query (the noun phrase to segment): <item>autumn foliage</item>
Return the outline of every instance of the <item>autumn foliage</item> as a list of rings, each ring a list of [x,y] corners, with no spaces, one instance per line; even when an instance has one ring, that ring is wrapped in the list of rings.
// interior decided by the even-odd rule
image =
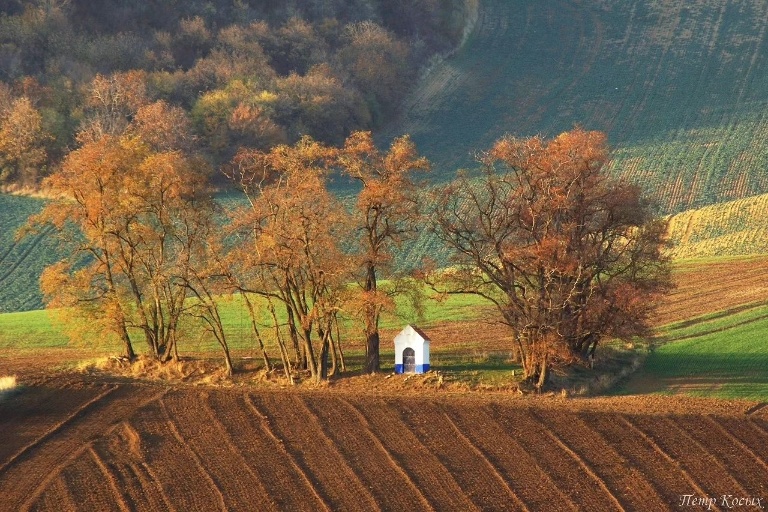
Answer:
[[[665,223],[651,217],[648,204],[643,201],[639,187],[612,178],[604,171],[609,154],[604,133],[575,129],[552,139],[503,137],[481,156],[481,172],[476,176],[465,175],[437,192],[434,222],[436,235],[453,249],[456,266],[438,274],[435,283],[448,293],[471,293],[484,297],[494,304],[513,335],[526,377],[541,387],[546,382],[549,368],[592,357],[600,341],[611,337],[626,339],[647,334],[647,322],[658,296],[670,287],[668,263],[660,252],[664,245]]]
[[[51,202],[33,222],[76,227],[76,251],[69,260],[49,267],[40,280],[49,305],[68,308],[121,339],[126,357],[133,357],[135,340],[143,340],[150,354],[161,361],[176,360],[192,325],[202,326],[221,346],[226,371],[233,372],[220,304],[227,296],[237,296],[248,312],[253,338],[268,371],[280,369],[290,382],[303,373],[316,383],[346,369],[340,320],[354,320],[366,349],[365,372],[379,372],[379,321],[383,312],[394,308],[394,296],[414,287],[412,278],[397,271],[394,261],[420,227],[431,220],[435,236],[451,249],[455,259],[451,267],[419,273],[441,293],[468,293],[482,296],[497,307],[502,322],[508,326],[527,379],[542,387],[551,368],[588,360],[605,338],[629,339],[647,334],[647,323],[659,295],[670,288],[668,262],[661,254],[666,225],[652,217],[639,188],[605,174],[608,151],[604,134],[575,129],[552,139],[503,137],[481,156],[476,174],[461,174],[455,182],[434,189],[431,205],[424,209],[417,179],[429,166],[408,136],[396,138],[385,152],[377,147],[370,132],[353,132],[341,146],[330,146],[309,137],[268,149],[240,148],[226,173],[247,199],[218,217],[204,161],[196,151],[189,120],[181,109],[162,102],[137,103],[130,120],[109,130],[94,130],[110,123],[96,115],[80,137],[82,144],[45,183],[61,198]],[[354,204],[345,204],[328,189],[333,176],[354,180],[359,186]],[[265,328],[279,350],[279,366],[264,342]]]
[[[241,146],[266,150],[277,144],[293,144],[306,134],[327,144],[340,145],[352,131],[375,128],[394,116],[405,94],[413,87],[418,70],[433,56],[452,50],[462,37],[464,4],[462,0],[393,2],[379,0],[255,2],[203,1],[138,3],[105,1],[53,0],[27,2],[12,0],[3,3],[0,35],[0,186],[35,186],[58,167],[75,143],[76,136],[94,141],[103,134],[117,134],[126,127],[141,106],[159,101],[183,109],[192,121],[192,128],[202,152],[217,165],[229,162]]]

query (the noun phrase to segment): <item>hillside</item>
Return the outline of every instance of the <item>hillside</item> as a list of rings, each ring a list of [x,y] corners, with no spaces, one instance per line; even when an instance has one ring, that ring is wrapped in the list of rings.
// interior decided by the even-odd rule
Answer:
[[[657,202],[662,213],[676,214],[671,219],[672,255],[676,258],[755,254],[767,249],[762,221],[768,190],[768,126],[768,42],[768,3],[717,0],[675,1],[659,3],[560,0],[553,2],[487,0],[480,2],[478,16],[462,48],[440,63],[435,64],[408,100],[403,115],[378,135],[383,144],[398,134],[409,133],[434,166],[431,181],[449,180],[458,167],[473,165],[472,152],[487,147],[506,131],[523,136],[540,133],[548,137],[579,123],[586,128],[607,131],[614,153],[613,172],[641,182]],[[28,214],[41,206],[38,200],[0,196],[0,284],[0,312],[41,308],[36,276],[45,262],[55,261],[54,244],[37,239],[15,244],[12,233]],[[426,256],[441,259],[442,249],[425,233],[404,257],[405,264],[414,264]]]
[[[607,131],[614,154],[613,171],[648,186],[663,212],[668,213],[768,192],[768,128],[768,39],[768,6],[765,2],[714,0],[647,2],[639,0],[624,2],[560,0],[551,2],[483,0],[475,29],[459,52],[434,68],[411,98],[403,116],[388,131],[384,139],[396,133],[411,133],[421,151],[435,163],[435,179],[449,179],[457,167],[473,165],[472,152],[487,147],[502,134],[554,136],[578,123],[588,129]]]
[[[670,240],[674,245],[670,253],[675,259],[724,256],[733,256],[768,253],[768,194],[756,196],[707,206],[699,209],[687,211],[671,216],[669,231]]]
[[[51,237],[53,230],[46,230],[19,241],[15,240],[16,231],[25,223],[29,216],[38,213],[42,207],[43,201],[32,198],[0,194],[0,313],[43,308],[42,298],[38,283],[38,279],[44,267],[61,258],[56,239]]]

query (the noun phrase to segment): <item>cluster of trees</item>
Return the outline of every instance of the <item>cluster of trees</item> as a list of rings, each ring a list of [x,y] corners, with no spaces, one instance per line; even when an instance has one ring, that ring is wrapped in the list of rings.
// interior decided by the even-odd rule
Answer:
[[[306,135],[328,144],[339,145],[353,131],[375,128],[396,112],[400,100],[412,85],[418,70],[430,57],[453,48],[460,39],[466,9],[464,0],[418,0],[406,2],[375,0],[256,2],[246,1],[134,2],[66,0],[0,1],[0,124],[0,185],[36,185],[40,177],[54,171],[73,146],[93,104],[92,92],[103,80],[139,86],[150,101],[162,100],[191,114],[193,132],[199,136],[206,156],[215,166],[228,161],[242,145],[266,150],[278,144],[291,144]],[[118,111],[130,120],[136,109]]]
[[[482,296],[497,307],[502,322],[510,328],[525,376],[540,387],[547,382],[549,368],[587,360],[593,356],[600,341],[607,338],[622,339],[648,335],[648,320],[657,305],[657,299],[671,288],[669,260],[662,252],[665,247],[666,220],[654,219],[639,187],[609,177],[604,170],[609,155],[605,134],[575,129],[547,141],[539,137],[524,139],[504,137],[482,156],[478,177],[462,176],[439,192],[433,216],[438,237],[454,251],[456,265],[430,279],[446,293],[470,293]]]
[[[376,147],[369,132],[354,132],[337,147],[307,137],[269,149],[243,148],[233,158],[227,174],[247,198],[243,205],[220,213],[211,195],[205,160],[198,155],[184,111],[160,101],[141,106],[130,120],[115,129],[106,110],[77,135],[83,145],[66,157],[62,167],[46,183],[61,199],[51,202],[33,223],[78,226],[74,244],[88,258],[73,257],[46,270],[40,282],[49,306],[67,306],[122,340],[125,356],[133,358],[136,333],[145,341],[149,352],[161,361],[176,359],[185,335],[184,318],[199,318],[221,346],[227,372],[233,371],[219,305],[225,296],[239,295],[250,314],[254,342],[261,350],[266,368],[277,368],[263,341],[261,317],[271,316],[279,359],[288,379],[301,370],[317,382],[344,368],[338,319],[357,318],[366,348],[366,372],[379,372],[379,321],[382,311],[393,306],[393,294],[427,283],[443,293],[473,293],[497,305],[502,321],[509,326],[526,378],[543,387],[550,368],[587,358],[606,337],[628,338],[644,334],[656,298],[669,287],[669,268],[662,253],[665,224],[651,218],[638,188],[609,177],[603,172],[608,155],[604,134],[575,129],[551,140],[503,138],[484,154],[476,176],[464,175],[427,195],[419,193],[416,178],[430,167],[407,136],[395,139],[385,153]],[[444,270],[420,268],[409,277],[396,274],[391,261],[407,240],[426,225],[455,253],[455,266]],[[327,189],[331,172],[343,174],[361,184],[354,205],[344,204]]]

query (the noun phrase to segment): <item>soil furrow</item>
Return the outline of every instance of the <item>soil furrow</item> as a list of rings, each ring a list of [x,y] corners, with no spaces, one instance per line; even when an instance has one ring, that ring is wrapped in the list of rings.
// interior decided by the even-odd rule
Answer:
[[[625,511],[625,508],[621,502],[608,487],[602,479],[594,472],[589,464],[579,454],[574,451],[556,435],[555,436],[550,430],[547,434],[557,446],[570,455],[581,467],[584,473],[590,477],[608,497],[612,501],[616,508],[616,510]]]
[[[443,406],[458,429],[462,431],[493,465],[513,491],[532,509],[539,510],[550,508],[556,502],[560,509],[578,510],[577,505],[561,492],[558,486],[511,434],[515,427],[511,425],[503,426],[494,419],[485,407],[469,408],[447,404]],[[525,472],[519,469],[526,468]]]
[[[568,453],[557,445],[548,434],[548,427],[539,422],[527,409],[502,408],[494,405],[491,409],[495,420],[510,429],[513,436],[537,463],[542,467],[559,486],[561,491],[582,510],[586,509],[595,510],[611,510],[615,508],[615,503],[613,497],[605,493],[596,481],[585,485],[583,466]]]
[[[172,503],[178,511],[210,511],[220,507],[220,500],[211,485],[207,485],[205,473],[200,470],[186,445],[173,435],[161,400],[143,410],[141,414],[132,420],[133,427],[142,434],[142,460],[148,474],[161,485],[160,492],[165,502]]]
[[[429,502],[438,510],[472,510],[476,508],[468,498],[449,470],[441,462],[422,442],[420,438],[402,422],[397,411],[397,405],[386,401],[366,398],[355,400],[358,411],[363,415],[377,437],[386,449],[416,484]]]
[[[647,507],[652,503],[660,504],[664,502],[645,474],[629,464],[627,459],[620,455],[611,443],[609,443],[590,426],[583,422],[576,414],[543,410],[534,411],[534,416],[549,427],[551,435],[555,437],[575,454],[582,458],[585,464],[594,474],[595,479],[601,481],[620,503],[623,508],[637,510]]]
[[[750,451],[753,457],[757,460],[759,465],[768,470],[768,460],[765,459],[765,454],[768,449],[768,432],[759,426],[760,423],[751,418],[746,419],[727,417],[712,418],[717,422],[743,445],[744,449]],[[768,477],[764,480],[768,483]]]
[[[221,448],[226,445],[226,454],[220,462],[220,467],[226,471],[221,480],[234,489],[224,489],[224,493],[229,496],[242,494],[242,504],[238,504],[235,509],[245,507],[266,510],[270,508],[277,508],[272,496],[262,480],[252,467],[258,459],[254,460],[248,460],[235,442],[220,418],[230,419],[227,408],[217,413],[211,404],[211,393],[205,393],[202,398],[208,418],[215,429],[214,438],[201,437],[200,441],[207,450],[205,460],[211,462],[217,458],[219,454],[224,452]],[[255,437],[253,431],[243,430],[238,434],[248,439]],[[211,454],[215,454],[212,458]]]
[[[355,510],[368,511],[380,509],[369,489],[367,489],[331,440],[322,431],[316,420],[308,411],[299,397],[294,395],[276,397],[272,395],[252,396],[253,405],[267,417],[271,429],[284,444],[286,449],[309,475],[318,492],[333,510]]]
[[[217,505],[219,509],[223,511],[228,510],[225,497],[222,491],[220,483],[209,471],[206,467],[203,460],[200,455],[183,436],[178,427],[178,423],[174,419],[169,410],[166,402],[168,398],[164,398],[160,403],[161,409],[165,417],[168,430],[176,441],[183,449],[182,451],[187,454],[197,470],[199,474],[208,485],[215,498],[214,502],[210,502],[204,506],[209,509],[214,509]],[[185,405],[189,408],[189,403]]]
[[[118,478],[115,474],[115,471],[108,467],[106,462],[100,458],[100,457],[91,444],[88,448],[87,453],[95,464],[106,481],[111,492],[113,503],[123,512],[129,512],[136,509],[135,502],[129,506],[121,490],[122,485],[118,484]]]
[[[0,477],[12,465],[32,456],[32,452],[38,447],[44,443],[58,432],[63,430],[66,426],[84,415],[90,408],[116,390],[116,386],[108,387],[85,403],[76,403],[74,412],[67,411],[68,415],[58,422],[52,425],[44,432],[23,447],[9,458],[4,464],[0,466]],[[52,400],[57,401],[60,397],[60,393],[55,393],[45,400]],[[62,400],[65,406],[71,404],[66,400]]]
[[[23,396],[17,400],[13,399],[0,401],[0,437],[3,441],[0,445],[0,476],[8,465],[24,451],[30,449],[37,443],[41,442],[69,419],[73,419],[73,411],[81,410],[87,403],[98,399],[100,395],[113,389],[99,386],[75,390],[68,390],[64,396],[60,387],[52,379],[37,385],[25,384],[22,390]]]
[[[642,430],[682,469],[690,475],[692,479],[696,481],[705,496],[720,496],[724,494],[739,492],[740,487],[737,481],[732,477],[731,472],[723,467],[705,448],[687,433],[686,429],[675,422],[675,417],[653,416],[632,416],[632,422]],[[689,494],[692,490],[681,489],[680,494]]]
[[[458,438],[465,444],[471,448],[478,460],[484,462],[488,469],[496,478],[502,489],[506,491],[517,509],[527,511],[531,510],[512,488],[502,474],[479,447],[474,444],[470,438],[466,435],[461,430],[448,414],[447,412],[443,411],[443,416],[448,424],[453,430]]]
[[[392,468],[413,492],[421,506],[422,510],[437,510],[429,501],[416,484],[405,469],[398,462],[392,453],[386,447],[377,436],[372,426],[358,408],[345,399],[341,397],[338,401],[347,409],[348,414],[355,416],[362,426],[367,436],[367,440],[374,446]]]
[[[379,507],[384,510],[401,510],[414,508],[414,502],[423,501],[423,497],[408,479],[403,479],[402,474],[391,465],[381,463],[387,460],[387,452],[380,451],[371,434],[364,424],[360,423],[359,418],[340,400],[330,397],[314,398],[310,400],[304,399],[303,404],[314,417],[323,433],[331,440],[365,487],[369,489]]]
[[[764,458],[768,448],[768,436],[758,435],[758,430],[750,419],[742,420],[733,418],[715,417],[708,417],[708,419],[721,434],[731,440],[734,446],[741,450],[741,472],[749,482],[749,486],[753,492],[765,493],[768,489],[768,461]]]
[[[51,484],[38,502],[35,503],[31,508],[32,511],[52,511],[65,510],[69,511],[76,510],[78,506],[66,481],[64,475],[60,474]]]
[[[712,457],[718,460],[718,464],[725,471],[729,473],[732,479],[738,482],[739,488],[722,489],[723,492],[735,494],[740,491],[744,492],[743,496],[751,495],[766,483],[764,475],[757,476],[753,471],[754,465],[746,463],[753,456],[750,450],[744,450],[743,444],[736,443],[733,437],[718,424],[699,417],[684,416],[676,418],[676,423],[701,446],[703,451],[707,451]],[[739,471],[735,471],[738,467]]]
[[[508,510],[516,498],[508,492],[504,481],[498,481],[498,474],[485,458],[478,457],[477,449],[467,439],[457,435],[455,427],[438,418],[445,417],[440,409],[431,402],[415,401],[403,401],[399,404],[401,419],[420,439],[425,446],[436,455],[441,462],[451,473],[475,506],[481,510]]]
[[[30,505],[41,495],[62,470],[76,458],[96,439],[102,436],[109,435],[118,423],[136,413],[137,409],[158,398],[163,393],[153,390],[147,394],[144,388],[123,385],[108,389],[104,394],[82,406],[61,424],[67,428],[58,427],[45,436],[41,442],[37,442],[6,466],[0,480],[0,494],[11,508],[18,508],[23,503]]]
[[[301,511],[305,506],[307,510],[314,511],[322,509],[330,512],[331,508],[318,493],[308,474],[303,470],[292,455],[288,452],[283,443],[270,428],[267,417],[256,407],[248,395],[243,397],[246,406],[252,413],[252,417],[258,418],[257,427],[262,435],[257,435],[247,443],[256,451],[257,455],[254,459],[258,459],[274,452],[278,454],[282,460],[273,464],[267,464],[270,458],[258,465],[259,470],[263,467],[266,472],[265,484],[277,486],[270,492],[282,509],[289,508]],[[302,499],[296,500],[296,495],[301,495]],[[280,499],[284,500],[285,507],[281,503]],[[269,438],[268,442],[263,438]],[[283,462],[287,461],[287,465]]]
[[[275,509],[275,505],[262,481],[252,469],[250,461],[246,460],[234,443],[220,419],[228,417],[225,409],[218,414],[211,408],[209,401],[210,392],[204,391],[190,390],[166,400],[166,405],[173,416],[179,431],[189,445],[200,458],[206,470],[211,476],[222,493],[228,508],[239,510],[251,508],[259,510],[268,510]],[[244,431],[239,434],[248,437],[253,433],[248,431]]]
[[[80,456],[73,460],[62,472],[67,488],[71,490],[76,504],[75,510],[107,512],[121,512],[125,511],[115,502],[115,496],[109,485],[104,482],[102,473],[96,461],[88,454],[88,449],[80,450]],[[54,504],[54,508],[44,509],[38,506],[49,501],[45,497],[49,490],[56,489],[47,486],[39,498],[32,502],[25,504],[18,511],[35,510],[48,510],[52,512],[61,512],[61,507]]]
[[[124,421],[118,429],[109,437],[100,439],[95,443],[93,448],[95,452],[102,460],[105,467],[114,474],[117,484],[127,502],[129,510],[158,510],[171,511],[176,510],[164,494],[160,483],[144,461],[144,456],[141,435],[128,421]]]
[[[699,496],[706,496],[706,492],[702,489],[700,485],[686,469],[680,466],[678,462],[668,453],[652,438],[647,434],[628,417],[622,417],[622,420],[632,432],[636,433],[641,438],[662,458],[671,465],[677,468],[681,476],[686,482],[692,491]],[[681,488],[686,487],[682,484]]]

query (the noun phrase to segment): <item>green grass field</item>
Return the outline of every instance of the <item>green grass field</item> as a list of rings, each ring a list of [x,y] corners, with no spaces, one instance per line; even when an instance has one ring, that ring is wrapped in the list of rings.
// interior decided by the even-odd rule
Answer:
[[[650,353],[643,368],[618,390],[622,393],[651,392],[669,394],[683,393],[698,396],[760,400],[768,400],[768,306],[761,304],[737,308],[733,310],[714,313],[665,326],[659,330],[654,349]]]
[[[78,338],[70,341],[68,333],[60,321],[56,311],[35,310],[31,311],[0,314],[0,350],[14,350],[31,351],[67,347],[79,348],[90,347],[100,352],[109,353],[119,350],[119,344],[98,332],[78,331]],[[426,328],[447,321],[462,321],[476,318],[485,304],[481,299],[471,296],[453,295],[444,300],[437,300],[427,297],[421,314],[414,310],[405,299],[398,300],[397,311],[384,315],[381,324],[381,330],[396,330],[409,323],[417,324]],[[247,310],[239,297],[228,298],[221,302],[221,314],[230,347],[237,352],[248,352],[256,349]],[[202,334],[202,329],[198,326],[186,330],[194,334],[182,340],[181,352],[214,352],[219,349],[213,337]],[[362,327],[348,318],[342,321],[342,328],[345,340],[353,340],[350,349],[363,351],[362,337],[356,334]],[[266,310],[262,309],[259,328],[266,342],[271,342],[273,334]],[[143,350],[139,336],[133,332],[137,350]]]

